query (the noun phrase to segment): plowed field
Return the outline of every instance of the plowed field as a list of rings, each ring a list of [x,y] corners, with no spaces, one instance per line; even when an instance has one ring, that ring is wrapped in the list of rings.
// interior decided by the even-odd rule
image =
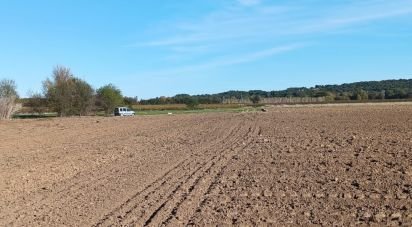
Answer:
[[[114,118],[91,117],[35,120],[17,120],[0,122],[0,226],[96,226],[223,225],[305,225],[312,224],[335,225],[369,224],[390,225],[412,225],[412,105],[381,105],[287,108],[270,108],[264,113],[222,113]]]

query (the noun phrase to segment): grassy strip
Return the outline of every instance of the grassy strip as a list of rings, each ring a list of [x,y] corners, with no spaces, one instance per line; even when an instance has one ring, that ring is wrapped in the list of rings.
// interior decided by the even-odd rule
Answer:
[[[158,110],[156,111],[165,110],[169,110],[167,111],[176,110],[191,110],[184,104],[167,104],[163,105],[133,105],[132,108],[133,109],[137,111],[151,111]],[[247,105],[243,104],[201,104],[195,109],[227,109],[225,108],[231,109],[244,107]]]
[[[137,115],[159,115],[178,114],[192,114],[209,113],[230,112],[234,113],[245,112],[253,112],[257,110],[256,108],[252,107],[239,107],[237,108],[224,108],[204,109],[196,109],[188,110],[190,109],[174,110],[149,110],[139,111],[138,110]]]
[[[30,113],[25,113],[21,114],[17,114],[13,115],[13,119],[33,119],[46,118],[50,118],[57,117],[57,113],[44,113],[40,114]]]
[[[224,108],[213,108],[205,109],[207,108],[187,109],[186,107],[181,109],[175,109],[177,108],[162,110],[153,110],[149,109],[145,110],[136,110],[136,115],[157,115],[180,114],[195,114],[208,113],[231,112],[235,113],[242,112],[253,112],[257,110],[257,107],[245,106],[241,107],[237,106],[234,108],[230,108],[227,106]],[[46,118],[57,117],[57,113],[47,113],[43,114],[17,114],[12,117],[15,119],[31,119]],[[100,111],[95,114],[95,116],[105,116],[104,112]]]

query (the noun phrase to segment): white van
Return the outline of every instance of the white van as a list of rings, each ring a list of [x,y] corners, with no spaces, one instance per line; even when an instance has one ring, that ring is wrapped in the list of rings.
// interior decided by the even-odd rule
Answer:
[[[128,109],[130,108],[124,107],[116,107],[114,111],[114,115],[117,116],[133,116],[135,115],[135,111]]]

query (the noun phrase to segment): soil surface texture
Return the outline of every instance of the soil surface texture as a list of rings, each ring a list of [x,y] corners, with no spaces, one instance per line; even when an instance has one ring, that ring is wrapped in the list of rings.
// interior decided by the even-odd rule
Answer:
[[[113,118],[93,117],[29,120],[0,121],[0,226],[174,226],[191,225],[198,226],[221,225],[327,225],[412,225],[412,105],[380,105],[331,106],[291,108],[266,107],[267,112],[243,113],[222,113],[123,117]]]

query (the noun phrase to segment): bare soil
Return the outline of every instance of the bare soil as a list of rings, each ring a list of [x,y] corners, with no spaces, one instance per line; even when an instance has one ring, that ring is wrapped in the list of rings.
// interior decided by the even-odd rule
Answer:
[[[190,115],[142,116],[122,118],[101,118],[97,117],[6,121],[0,122],[0,226],[120,226],[197,225],[346,225],[367,224],[412,226],[412,105],[388,105],[331,106],[299,108],[270,108],[264,113],[219,113]]]

